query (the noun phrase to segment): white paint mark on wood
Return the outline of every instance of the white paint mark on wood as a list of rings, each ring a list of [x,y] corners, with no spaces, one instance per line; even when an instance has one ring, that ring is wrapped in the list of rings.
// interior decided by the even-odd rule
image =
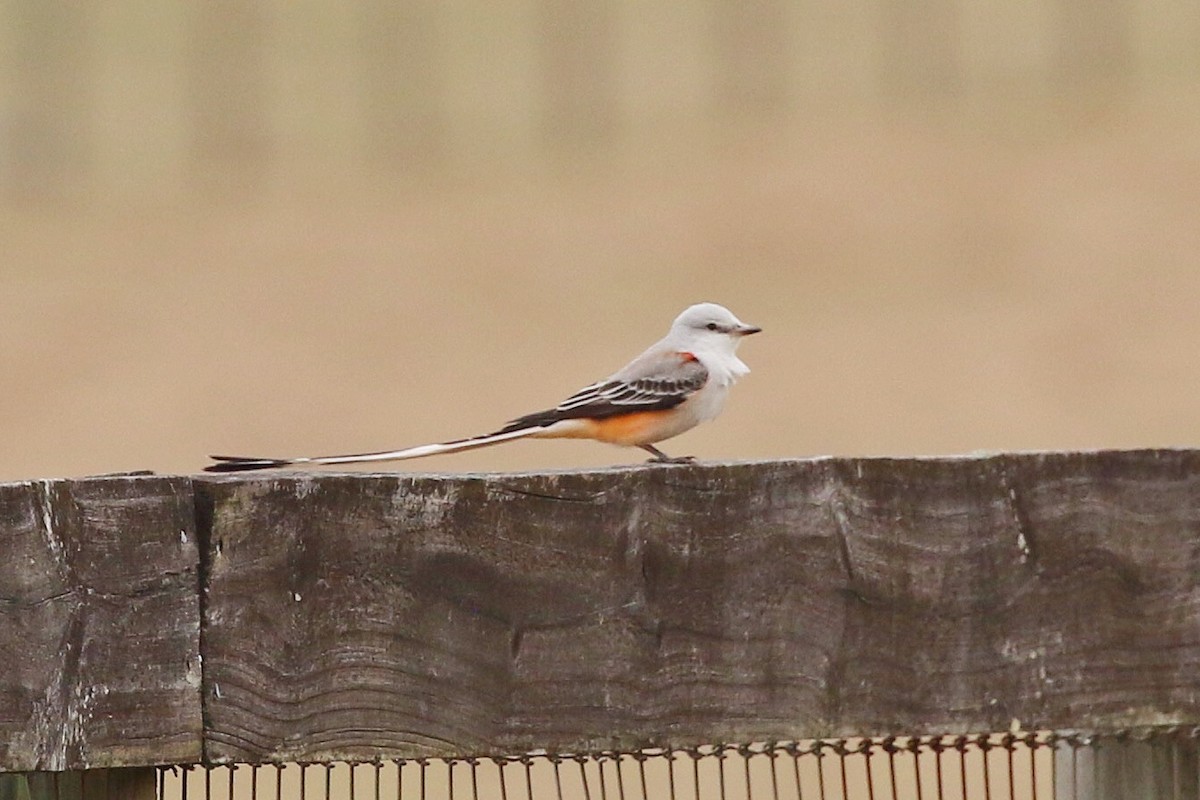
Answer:
[[[61,574],[64,567],[63,549],[56,532],[53,513],[54,503],[54,496],[53,491],[54,481],[50,480],[39,481],[39,489],[41,505],[42,530],[43,536]]]

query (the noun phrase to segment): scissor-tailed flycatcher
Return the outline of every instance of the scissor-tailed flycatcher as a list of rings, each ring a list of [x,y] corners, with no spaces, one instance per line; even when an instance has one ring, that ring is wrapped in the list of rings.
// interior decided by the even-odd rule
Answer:
[[[459,452],[521,438],[584,438],[647,450],[659,462],[687,461],[691,458],[672,459],[653,445],[715,418],[723,408],[731,385],[750,370],[735,354],[742,337],[762,330],[741,322],[726,308],[709,302],[691,306],[676,318],[667,336],[611,376],[582,389],[552,409],[519,417],[492,434],[453,441],[375,453],[287,459],[232,456],[211,456],[217,462],[205,468],[211,472],[240,471],[300,465],[324,465],[404,460],[437,454]]]

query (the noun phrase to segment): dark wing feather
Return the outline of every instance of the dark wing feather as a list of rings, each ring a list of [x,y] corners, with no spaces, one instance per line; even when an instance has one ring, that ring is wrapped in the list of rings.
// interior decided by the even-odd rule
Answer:
[[[218,463],[214,463],[203,468],[205,472],[234,472],[284,467],[292,463],[285,459],[277,459],[250,457],[213,455],[209,457]]]
[[[533,413],[511,421],[497,433],[503,433],[534,427],[545,427],[562,420],[585,418],[602,418],[635,412],[670,409],[682,403],[692,394],[704,386],[708,379],[708,371],[697,361],[688,361],[672,377],[644,377],[630,380],[608,379],[586,387],[565,400],[553,409]]]

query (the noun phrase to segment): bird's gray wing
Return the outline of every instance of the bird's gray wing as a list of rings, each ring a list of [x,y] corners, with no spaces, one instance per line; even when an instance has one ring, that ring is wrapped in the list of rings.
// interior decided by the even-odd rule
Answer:
[[[569,397],[554,408],[521,417],[508,423],[500,432],[509,432],[531,427],[545,427],[561,420],[584,418],[595,419],[642,411],[667,410],[680,404],[707,383],[709,371],[692,354],[675,351],[661,352],[648,351],[619,372],[608,378],[585,387]]]

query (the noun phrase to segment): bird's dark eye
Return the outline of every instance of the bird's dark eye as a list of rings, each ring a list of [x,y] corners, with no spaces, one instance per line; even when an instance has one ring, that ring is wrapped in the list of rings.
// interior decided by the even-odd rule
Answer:
[[[714,322],[709,322],[705,327],[710,331],[717,331],[719,328],[718,324]]]

